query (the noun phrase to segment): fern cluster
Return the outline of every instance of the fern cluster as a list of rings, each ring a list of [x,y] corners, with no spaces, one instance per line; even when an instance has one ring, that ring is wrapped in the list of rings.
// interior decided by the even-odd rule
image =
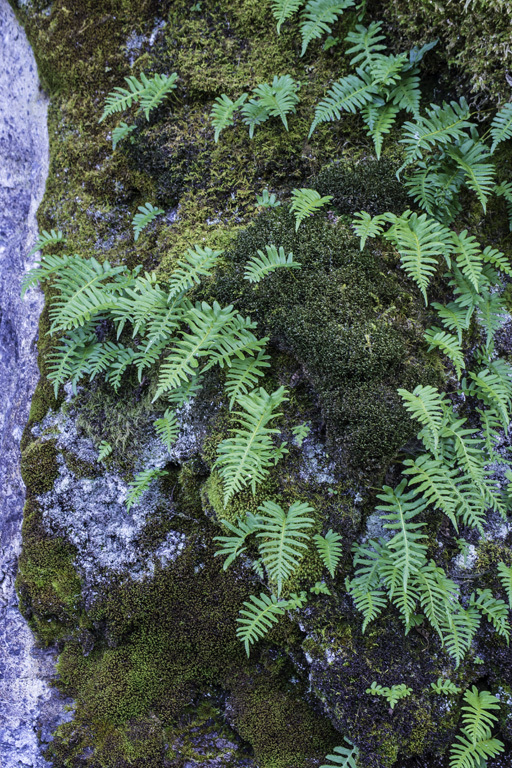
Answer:
[[[456,737],[459,743],[455,744],[450,751],[450,768],[480,768],[487,765],[487,759],[495,756],[504,751],[504,744],[499,740],[492,737],[492,728],[498,719],[494,712],[500,708],[498,699],[487,691],[479,692],[475,685],[471,690],[467,690],[463,696],[467,706],[462,707],[464,724],[460,734]]]
[[[355,6],[355,0],[306,0],[272,0],[272,11],[277,23],[277,31],[279,35],[283,23],[294,15],[304,5],[300,17],[300,28],[302,40],[301,57],[305,54],[310,43],[326,34],[331,34],[332,26],[346,9]]]

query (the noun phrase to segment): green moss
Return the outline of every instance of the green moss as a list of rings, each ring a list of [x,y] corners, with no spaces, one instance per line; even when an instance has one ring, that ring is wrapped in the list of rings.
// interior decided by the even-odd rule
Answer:
[[[23,481],[29,490],[30,494],[36,495],[45,493],[51,489],[59,473],[57,461],[57,452],[55,440],[44,440],[38,439],[29,444],[22,452],[21,463],[21,470]]]

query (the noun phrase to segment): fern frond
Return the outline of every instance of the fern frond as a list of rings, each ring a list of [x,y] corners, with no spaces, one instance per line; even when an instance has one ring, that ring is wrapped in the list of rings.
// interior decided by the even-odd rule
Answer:
[[[317,550],[324,565],[327,569],[332,578],[334,578],[334,572],[341,558],[343,552],[341,543],[343,539],[340,534],[329,529],[325,537],[317,533],[314,538]]]
[[[248,658],[250,654],[250,646],[266,635],[273,625],[277,623],[279,619],[285,612],[288,606],[288,601],[284,600],[278,600],[275,595],[266,595],[261,592],[259,598],[254,595],[250,597],[249,601],[244,601],[245,609],[241,609],[237,621],[239,625],[236,632],[238,639],[243,642]]]
[[[467,230],[464,230],[457,235],[454,231],[452,234],[454,246],[454,252],[457,265],[467,281],[478,291],[480,288],[483,264],[482,255],[480,245],[476,240],[476,238],[468,234]]]
[[[445,571],[432,561],[424,566],[415,576],[421,609],[430,623],[438,633],[442,641],[443,636],[441,627],[449,620],[454,611],[458,610],[458,586],[446,576]]]
[[[137,474],[129,485],[130,490],[126,500],[126,508],[129,513],[132,506],[138,502],[143,494],[149,487],[155,478],[166,476],[168,472],[160,469],[152,468],[141,471]]]
[[[435,308],[442,323],[449,331],[456,331],[459,344],[462,344],[462,333],[469,329],[469,325],[472,314],[472,311],[466,307],[462,307],[456,302],[451,302],[446,305],[442,305],[434,301],[431,306]]]
[[[277,33],[280,34],[280,29],[283,23],[298,11],[305,0],[272,0],[271,5],[273,15],[277,22]]]
[[[120,141],[127,137],[131,133],[136,130],[136,125],[129,125],[125,122],[121,122],[117,127],[113,129],[112,134],[112,140],[113,150],[115,150]]]
[[[166,399],[176,408],[179,408],[196,397],[202,389],[202,376],[197,375],[185,383],[167,393]]]
[[[330,591],[325,582],[321,581],[317,581],[311,588],[310,586],[310,592],[316,595],[324,594],[327,595],[332,595],[331,591]]]
[[[152,204],[148,202],[143,206],[139,206],[138,209],[139,213],[135,214],[132,221],[132,224],[134,232],[134,240],[137,241],[143,229],[159,215],[164,213],[164,210],[153,206]]]
[[[256,485],[262,481],[268,473],[268,469],[282,454],[273,447],[272,436],[280,431],[268,425],[282,413],[277,410],[282,403],[287,400],[285,387],[281,387],[270,395],[262,387],[257,391],[239,397],[237,401],[244,410],[233,412],[239,423],[239,428],[229,430],[234,436],[221,441],[218,450],[218,457],[214,466],[218,469],[224,484],[224,504],[226,505],[234,494],[249,484],[254,494]]]
[[[353,581],[350,584],[350,594],[358,611],[363,614],[362,632],[364,632],[369,623],[379,616],[383,609],[387,606],[388,602],[385,593],[382,589],[374,589],[366,590]]]
[[[300,189],[293,189],[291,194],[292,200],[290,207],[295,216],[296,222],[295,231],[297,231],[300,225],[305,218],[312,216],[331,200],[333,196],[329,195],[321,197],[316,190],[305,188]]]
[[[394,86],[401,78],[401,73],[407,61],[407,53],[397,54],[399,55],[391,54],[385,55],[377,52],[372,58],[369,68],[373,81],[381,86]]]
[[[254,516],[248,513],[245,520],[238,520],[236,525],[223,518],[222,523],[233,535],[225,536],[216,536],[213,540],[220,543],[221,548],[215,552],[214,556],[226,556],[223,566],[224,572],[238,556],[248,549],[245,545],[247,537],[259,529],[258,519]]]
[[[487,758],[494,757],[504,750],[504,744],[499,740],[495,738],[484,739],[477,741],[470,740],[459,734],[456,738],[461,743],[453,745],[450,753],[450,768],[486,768],[487,764]]]
[[[179,295],[174,298],[170,298],[162,292],[165,295],[160,294],[160,300],[155,302],[152,306],[151,311],[141,317],[143,304],[140,300],[137,305],[132,308],[136,311],[138,308],[137,319],[143,321],[144,317],[147,322],[145,330],[145,345],[144,352],[147,353],[154,347],[160,348],[172,338],[174,331],[178,328],[188,312],[192,309],[190,302],[184,301]],[[134,335],[137,326],[134,323]]]
[[[473,638],[478,628],[480,621],[480,614],[475,608],[469,607],[467,610],[460,607],[457,612],[449,616],[446,624],[442,627],[444,643],[450,656],[455,660],[455,666],[458,667],[469,649]]]
[[[272,84],[264,83],[259,85],[254,89],[253,94],[257,100],[266,110],[269,116],[279,117],[288,131],[287,114],[296,112],[295,106],[300,101],[297,92],[299,89],[299,84],[289,75],[284,75],[280,77],[274,76]]]
[[[331,34],[332,26],[343,13],[344,10],[355,5],[355,0],[309,0],[301,14],[301,28],[302,42],[301,57],[305,54],[308,46],[311,41],[320,37],[324,34]]]
[[[170,453],[172,445],[176,442],[179,435],[179,427],[177,422],[176,413],[169,408],[164,412],[163,416],[157,419],[153,422],[157,435]]]
[[[256,201],[258,205],[264,208],[275,208],[280,206],[281,202],[277,200],[275,193],[269,193],[269,189],[264,189],[261,195],[257,195]]]
[[[380,158],[384,136],[389,133],[396,119],[399,109],[398,107],[390,103],[382,105],[371,103],[362,108],[361,113],[364,121],[368,128],[367,135],[373,139],[377,159],[381,159]]]
[[[406,75],[402,75],[398,81],[393,87],[389,96],[389,100],[400,109],[405,110],[415,116],[419,115],[421,92],[419,87],[420,79],[416,68],[412,68]]]
[[[236,101],[232,101],[225,93],[216,98],[211,111],[211,115],[212,123],[215,128],[214,139],[215,143],[217,143],[221,132],[226,128],[234,124],[234,114],[245,102],[248,97],[248,93],[243,93]]]
[[[407,211],[401,215],[384,235],[386,239],[390,240],[396,247],[400,255],[403,269],[417,284],[424,298],[426,304],[428,303],[426,290],[438,265],[438,257],[442,256],[449,261],[449,255],[453,247],[452,242],[452,234],[449,229],[425,214],[420,215]]]
[[[241,111],[244,124],[249,127],[249,136],[252,140],[255,127],[268,120],[270,116],[268,108],[258,99],[251,99],[243,105]]]
[[[223,252],[222,250],[213,250],[208,247],[202,247],[196,244],[193,249],[187,249],[184,260],[179,260],[178,265],[172,272],[169,283],[169,300],[188,290],[200,282],[203,277],[210,276],[218,261]]]
[[[485,263],[489,263],[508,276],[512,276],[512,268],[507,258],[503,253],[495,249],[490,246],[486,246],[482,252],[482,258]]]
[[[177,73],[173,73],[170,75],[156,74],[149,78],[143,73],[141,73],[141,79],[144,86],[143,90],[139,92],[140,104],[140,108],[143,110],[147,120],[149,120],[149,115],[152,110],[158,107],[171,92],[172,90],[176,89]]]
[[[442,106],[431,104],[426,116],[417,116],[414,122],[408,120],[404,125],[402,130],[403,138],[399,140],[406,148],[406,163],[422,158],[423,154],[439,146],[443,148],[456,140],[466,139],[465,129],[469,128],[473,125],[468,119],[470,113],[466,100],[462,97],[459,103],[453,101]]]
[[[504,589],[508,599],[509,603],[509,607],[512,611],[512,567],[506,566],[504,562],[499,562],[497,567],[499,573],[498,577]]]
[[[381,34],[382,22],[371,22],[368,28],[361,24],[356,24],[355,29],[347,34],[345,41],[353,45],[345,51],[347,55],[356,54],[350,59],[350,64],[354,65],[360,62],[363,69],[368,69],[375,55],[385,50],[387,46],[382,42],[386,40],[385,35]]]
[[[273,245],[265,246],[266,254],[262,251],[258,249],[258,257],[253,257],[247,262],[243,278],[252,283],[258,283],[267,275],[280,268],[288,268],[301,269],[301,263],[294,261],[294,254],[291,252],[286,256],[284,249],[281,245],[278,252],[276,246]]]
[[[26,274],[23,279],[21,286],[21,296],[23,298],[28,289],[34,284],[42,282],[55,273],[59,273],[62,269],[70,264],[76,259],[81,257],[73,257],[66,255],[43,255],[40,260]]]
[[[510,638],[510,627],[508,619],[508,606],[503,600],[495,598],[490,589],[477,589],[476,593],[473,592],[470,599],[470,605],[476,607],[488,620],[493,626],[497,633],[505,638],[508,646]]]
[[[121,384],[122,377],[127,369],[135,360],[137,353],[130,348],[126,348],[120,349],[121,345],[118,345],[118,351],[114,360],[109,363],[109,367],[106,373],[106,381],[111,384],[115,391],[117,392]]]
[[[67,242],[61,230],[57,231],[53,229],[49,232],[45,229],[38,237],[34,246],[27,255],[28,259],[37,252],[50,245]]]
[[[495,174],[495,167],[493,163],[486,162],[491,155],[487,147],[482,143],[472,139],[468,139],[457,147],[447,147],[446,152],[464,172],[467,186],[476,194],[485,214],[486,211],[486,202],[495,184],[494,178]]]
[[[129,88],[124,88],[119,86],[109,93],[105,101],[104,110],[100,118],[99,123],[114,113],[123,111],[139,101],[142,93],[145,89],[145,85],[134,76],[130,76],[124,78]]]
[[[99,449],[97,461],[101,463],[112,453],[113,449],[111,444],[106,441],[100,441]]]
[[[76,393],[76,385],[81,378],[88,373],[89,360],[97,344],[97,340],[91,325],[84,326],[72,331],[60,341],[59,345],[51,351],[48,357],[48,370],[47,377],[54,385],[54,394],[57,399],[60,384],[71,381],[73,392]]]
[[[378,86],[373,83],[370,75],[360,68],[356,68],[357,75],[351,74],[344,77],[335,82],[324,98],[315,108],[315,116],[308,135],[309,139],[319,124],[340,119],[342,112],[346,111],[353,113],[360,111],[365,105],[372,102],[374,97],[378,92]]]
[[[437,348],[450,359],[454,366],[457,374],[457,378],[461,378],[462,370],[465,366],[464,357],[462,350],[457,337],[436,327],[432,327],[425,332],[424,337],[429,345],[428,351],[432,351],[432,349]]]
[[[475,299],[477,309],[477,318],[479,323],[484,329],[486,333],[486,344],[488,348],[492,345],[495,333],[507,322],[508,312],[506,304],[503,298],[497,293],[492,293],[486,290],[481,292]]]
[[[442,695],[456,695],[460,693],[462,689],[457,686],[449,680],[439,677],[435,683],[431,683],[431,687],[435,693]]]
[[[476,373],[469,370],[469,376],[471,380],[467,386],[467,392],[472,395],[477,397],[492,408],[494,408],[499,415],[506,434],[510,420],[510,411],[512,407],[512,383],[509,370],[506,378],[501,376],[497,373],[486,368]]]
[[[380,214],[372,217],[366,211],[361,211],[354,214],[352,226],[355,232],[360,238],[360,251],[364,248],[367,238],[372,238],[380,236],[383,231],[385,223],[394,223],[397,219],[397,215],[389,213]]]
[[[266,501],[258,507],[258,518],[260,530],[255,536],[259,539],[264,539],[259,544],[259,552],[270,580],[277,583],[277,596],[280,596],[283,583],[296,571],[310,537],[307,531],[314,524],[314,519],[307,515],[315,510],[306,503],[295,502],[290,506],[287,513],[277,504],[272,501]]]
[[[247,394],[250,390],[254,388],[259,378],[265,375],[264,368],[270,367],[270,356],[261,351],[257,356],[250,356],[233,360],[227,370],[226,377],[225,390],[230,399],[229,404],[230,411],[235,401],[242,395]]]
[[[448,404],[445,395],[430,385],[417,385],[413,392],[411,393],[404,389],[397,389],[398,393],[403,400],[404,406],[413,418],[429,430],[435,451],[437,447],[439,433],[443,423],[443,418]]]
[[[390,687],[386,686],[382,686],[373,681],[370,687],[365,690],[367,694],[385,697],[392,711],[398,701],[409,696],[412,692],[412,689],[404,684],[395,684]]]
[[[344,741],[348,744],[348,747],[342,746],[334,747],[333,754],[327,755],[325,759],[331,763],[320,766],[320,768],[358,768],[357,759],[359,755],[359,749],[346,737],[344,737]]]
[[[245,318],[237,314],[221,329],[212,343],[208,355],[208,360],[203,369],[204,373],[216,364],[221,367],[230,366],[235,358],[242,359],[247,356],[258,355],[264,348],[269,339],[267,336],[259,340],[252,331],[256,324],[249,317]]]
[[[512,137],[512,103],[507,103],[495,116],[492,121],[490,131],[493,141],[490,152],[493,154],[498,144]]]
[[[499,718],[492,712],[500,708],[499,700],[487,691],[479,692],[476,686],[472,686],[471,690],[467,690],[464,695],[464,700],[468,706],[462,706],[464,725],[460,734],[456,737],[460,743],[452,746],[450,753],[450,768],[481,768],[487,764],[487,758],[495,756],[504,750],[504,743],[492,737],[492,728]]]

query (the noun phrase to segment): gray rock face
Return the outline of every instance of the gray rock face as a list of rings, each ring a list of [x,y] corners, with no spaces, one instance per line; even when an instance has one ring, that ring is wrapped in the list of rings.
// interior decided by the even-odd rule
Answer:
[[[57,722],[62,715],[62,704],[47,684],[54,671],[53,654],[35,648],[33,636],[18,610],[14,583],[21,542],[21,529],[24,489],[19,470],[19,442],[28,414],[32,394],[37,380],[36,345],[38,316],[42,306],[42,295],[33,290],[23,303],[20,298],[20,285],[23,274],[29,266],[26,255],[33,245],[37,232],[35,213],[43,194],[48,165],[48,142],[46,122],[47,103],[40,91],[35,61],[27,40],[6,0],[0,0],[0,671],[0,765],[4,768],[27,766],[38,768],[48,765],[41,755],[36,732],[46,730],[42,723]]]

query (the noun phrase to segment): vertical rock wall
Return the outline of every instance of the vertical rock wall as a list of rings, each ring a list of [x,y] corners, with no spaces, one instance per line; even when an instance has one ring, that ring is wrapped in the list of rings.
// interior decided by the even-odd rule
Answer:
[[[42,294],[32,290],[23,303],[20,298],[20,283],[28,265],[27,254],[34,243],[37,232],[36,211],[43,195],[48,170],[47,101],[40,90],[35,60],[27,39],[6,0],[0,0],[0,765],[4,768],[23,766],[41,768],[47,764],[40,754],[36,733],[39,729],[44,737],[46,729],[43,722],[52,721],[61,707],[48,685],[48,677],[53,674],[54,660],[52,654],[35,648],[32,634],[18,610],[14,585],[18,555],[20,550],[24,489],[19,470],[19,443],[24,425],[27,421],[31,398],[38,377],[36,344],[38,317],[43,304]]]

